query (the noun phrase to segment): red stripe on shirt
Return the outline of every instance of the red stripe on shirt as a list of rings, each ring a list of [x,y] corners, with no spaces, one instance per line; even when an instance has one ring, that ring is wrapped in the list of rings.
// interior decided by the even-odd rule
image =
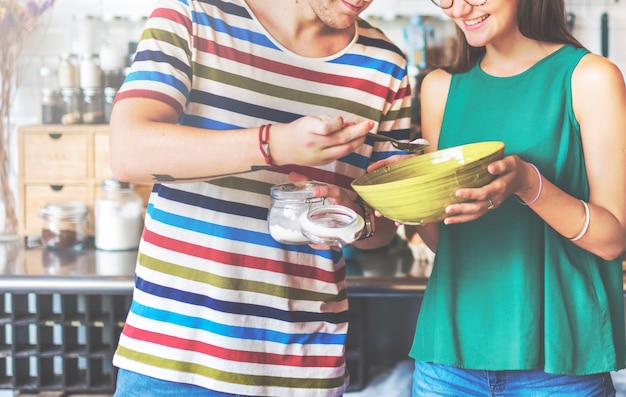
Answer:
[[[227,360],[246,363],[276,365],[300,367],[325,367],[332,368],[341,366],[344,359],[340,356],[302,356],[268,353],[269,352],[246,351],[229,349],[206,343],[194,340],[185,339],[165,334],[138,329],[126,323],[123,332],[125,336],[135,339],[157,344],[161,346],[166,346],[195,353],[200,353]]]
[[[345,266],[334,272],[325,271],[313,266],[309,266],[296,264],[229,252],[222,251],[163,236],[156,233],[150,230],[145,229],[143,235],[143,239],[149,243],[175,251],[187,254],[193,253],[193,256],[199,257],[226,265],[243,267],[269,271],[277,273],[307,278],[321,281],[329,283],[339,283],[345,278]]]

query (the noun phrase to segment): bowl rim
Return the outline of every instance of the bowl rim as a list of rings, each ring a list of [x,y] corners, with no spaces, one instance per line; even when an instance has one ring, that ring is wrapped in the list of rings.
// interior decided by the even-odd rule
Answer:
[[[406,159],[401,160],[388,166],[382,167],[358,177],[351,182],[352,188],[364,190],[375,190],[383,187],[388,188],[392,188],[396,185],[400,185],[404,184],[408,181],[424,183],[447,176],[471,171],[474,167],[480,167],[481,165],[475,163],[491,158],[497,158],[501,156],[505,146],[503,141],[483,141],[446,148],[422,154]],[[402,179],[375,183],[371,183],[370,180],[379,176],[378,174],[386,175],[397,170],[412,166],[416,163],[424,162],[434,156],[440,156],[463,149],[469,150],[479,146],[493,146],[493,150],[477,157],[466,163],[452,166],[440,171],[410,176]]]

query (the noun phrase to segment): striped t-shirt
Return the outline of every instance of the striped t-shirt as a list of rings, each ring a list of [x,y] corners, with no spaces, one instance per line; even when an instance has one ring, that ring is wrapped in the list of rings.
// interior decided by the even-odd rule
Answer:
[[[353,153],[324,167],[276,167],[198,183],[156,184],[149,200],[137,264],[133,301],[114,359],[115,366],[161,379],[192,384],[228,393],[255,396],[341,396],[348,381],[344,355],[344,345],[348,324],[345,264],[339,250],[315,250],[307,245],[283,245],[270,238],[267,222],[270,186],[287,181],[287,172],[295,170],[316,180],[349,188],[350,180],[364,173],[369,163],[392,153],[388,147],[368,141]],[[147,22],[132,69],[117,98],[152,98],[166,103],[179,110],[181,124],[220,130],[253,127],[268,123],[287,123],[306,115],[342,115],[346,121],[374,120],[377,130],[398,138],[409,137],[411,98],[403,53],[379,31],[360,19],[354,40],[344,51],[324,59],[303,57],[286,50],[268,34],[243,0],[162,0]]]

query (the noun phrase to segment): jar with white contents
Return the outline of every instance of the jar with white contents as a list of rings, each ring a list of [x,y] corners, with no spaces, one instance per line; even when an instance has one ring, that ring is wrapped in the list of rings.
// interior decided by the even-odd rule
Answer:
[[[135,249],[138,247],[143,229],[143,211],[144,207],[142,198],[134,192],[131,184],[113,179],[108,179],[102,182],[102,190],[94,205],[95,229],[95,238],[94,242],[97,249],[114,251]]]
[[[268,220],[270,234],[276,241],[286,244],[307,244],[342,245],[351,244],[359,237],[364,226],[364,220],[352,210],[346,207],[338,205],[325,205],[325,198],[314,196],[315,188],[322,186],[328,186],[325,183],[311,181],[304,183],[287,183],[274,185],[271,190],[272,204],[269,211]]]
[[[316,182],[307,182],[305,183],[286,183],[274,185],[271,189],[271,193],[272,203],[269,211],[268,220],[270,234],[276,241],[286,244],[309,244],[310,242],[308,238],[302,234],[300,227],[300,215],[307,212],[310,209],[324,205],[324,198],[314,197],[314,192],[317,187],[325,185],[324,183]]]
[[[347,207],[339,205],[329,205],[309,210],[301,215],[300,220],[301,231],[310,241],[316,244],[342,246],[348,245],[360,238],[363,232],[365,225],[364,219],[353,210]]]

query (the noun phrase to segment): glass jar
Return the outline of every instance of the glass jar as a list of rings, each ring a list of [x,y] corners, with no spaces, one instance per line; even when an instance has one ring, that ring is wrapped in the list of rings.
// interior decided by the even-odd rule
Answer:
[[[60,95],[58,91],[53,89],[45,88],[41,90],[40,101],[41,99],[41,120],[42,124],[60,124],[63,111],[63,103]]]
[[[58,74],[59,86],[61,89],[72,88],[78,88],[79,84],[78,75],[78,68],[77,68],[75,56],[69,53],[63,53],[60,57],[59,63]]]
[[[107,124],[110,120],[110,118],[112,111],[113,105],[117,91],[114,87],[104,87],[104,120]]]
[[[82,121],[86,124],[97,124],[105,122],[104,107],[104,100],[103,91],[98,88],[83,89],[82,112]]]
[[[100,65],[102,70],[114,70],[121,69],[126,66],[125,60],[127,36],[127,24],[124,18],[118,15],[105,14],[102,18],[102,41],[100,49]]]
[[[80,88],[87,89],[100,88],[102,83],[101,80],[101,70],[99,62],[99,56],[96,54],[89,53],[81,55],[79,69],[79,80]]]
[[[347,207],[339,205],[329,205],[312,209],[304,213],[300,217],[300,223],[302,234],[315,244],[343,246],[351,244],[359,238],[363,232],[365,225],[364,219],[353,210]]]
[[[122,85],[124,81],[125,77],[124,72],[124,68],[119,70],[102,70],[102,86],[106,88],[112,88],[118,90]]]
[[[142,198],[134,191],[131,184],[113,179],[108,179],[102,182],[102,190],[94,205],[95,231],[95,245],[97,249],[113,251],[134,249],[138,248],[143,228],[143,214],[144,206]]]
[[[85,53],[92,52],[100,48],[102,28],[100,18],[94,15],[82,14],[74,14],[72,20],[72,24],[71,28],[72,32],[72,48],[75,53]]]
[[[42,242],[45,247],[51,249],[72,249],[77,250],[83,248],[88,239],[89,222],[88,221],[88,208],[86,203],[78,201],[47,202],[41,211],[41,216],[43,220],[41,236]]]
[[[39,68],[39,85],[41,89],[51,89],[53,90],[58,88],[58,73],[55,69],[45,66]]]
[[[300,223],[300,216],[310,210],[324,205],[324,198],[314,197],[314,192],[317,187],[327,185],[319,182],[307,182],[298,184],[288,183],[278,184],[271,187],[271,196],[272,202],[269,210],[268,219],[268,225],[271,236],[278,242],[288,244],[309,244],[311,240],[302,234]]]
[[[65,125],[72,125],[81,123],[81,99],[80,90],[77,88],[66,88],[61,90],[62,103],[62,112],[61,123]]]

